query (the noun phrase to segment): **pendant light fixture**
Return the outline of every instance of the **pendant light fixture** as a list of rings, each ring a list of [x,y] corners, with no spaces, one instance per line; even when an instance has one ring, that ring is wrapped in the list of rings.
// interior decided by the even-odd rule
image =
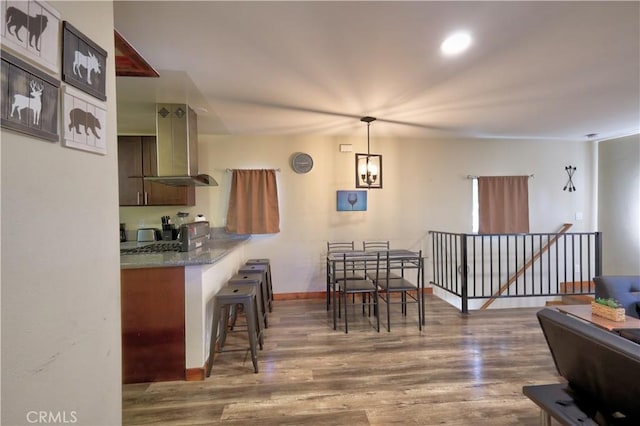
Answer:
[[[365,116],[360,119],[363,122],[367,123],[367,153],[356,153],[355,159],[356,161],[356,188],[364,188],[373,189],[382,188],[382,155],[372,154],[370,152],[370,124],[377,119],[369,116]]]

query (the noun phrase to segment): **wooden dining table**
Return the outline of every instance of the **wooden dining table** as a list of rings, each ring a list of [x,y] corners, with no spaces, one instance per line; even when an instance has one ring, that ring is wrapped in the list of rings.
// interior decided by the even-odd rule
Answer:
[[[327,311],[332,303],[333,303],[333,319],[335,324],[337,315],[335,298],[337,281],[334,277],[342,270],[346,270],[356,272],[363,272],[366,280],[366,272],[376,272],[378,256],[380,254],[381,269],[384,261],[384,267],[386,271],[387,255],[390,261],[390,269],[394,270],[401,269],[417,269],[417,287],[421,302],[421,323],[425,326],[425,307],[424,294],[425,284],[424,261],[423,253],[405,249],[394,249],[380,251],[376,250],[364,251],[360,250],[338,251],[327,253],[326,259],[327,271]],[[346,262],[349,264],[346,268],[342,264]],[[331,302],[332,295],[333,297],[333,302]]]

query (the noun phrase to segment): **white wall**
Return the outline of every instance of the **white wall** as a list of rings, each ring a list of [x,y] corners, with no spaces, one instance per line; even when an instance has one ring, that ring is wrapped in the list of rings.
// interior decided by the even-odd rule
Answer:
[[[118,201],[113,20],[112,2],[49,2],[67,20],[108,52],[107,66],[103,71],[107,77],[107,156],[102,156],[62,147],[60,143],[51,143],[2,129],[1,137],[2,297],[2,425],[33,424],[31,411],[45,412],[45,418],[72,421],[80,425],[115,425],[121,423],[121,382],[119,251],[116,229],[118,224]]]
[[[225,225],[231,173],[226,172],[226,168],[280,168],[281,172],[277,174],[281,221],[280,234],[252,237],[245,249],[247,257],[269,257],[272,261],[275,293],[323,291],[325,287],[323,254],[328,240],[389,239],[393,247],[430,250],[429,230],[471,232],[471,182],[466,175],[535,174],[530,183],[531,232],[556,232],[564,222],[576,223],[571,231],[593,231],[595,227],[593,208],[593,145],[587,142],[577,143],[549,141],[375,139],[371,140],[372,152],[383,154],[384,189],[369,191],[368,210],[364,212],[336,212],[336,190],[355,188],[354,153],[339,153],[339,143],[352,143],[355,152],[366,151],[366,127],[362,135],[351,137],[303,136],[200,136],[200,170],[214,176],[222,186],[210,189],[209,205],[198,204],[198,209],[205,212],[215,227]],[[299,176],[288,167],[291,154],[299,151],[310,153],[314,160],[313,171]],[[564,167],[570,164],[578,168],[573,180],[578,190],[571,193],[563,191],[567,177]],[[575,212],[583,213],[583,221],[575,221]],[[428,259],[426,276],[430,278],[430,263]]]
[[[353,136],[224,136],[200,135],[199,152],[200,173],[209,173],[220,183],[219,187],[199,189],[206,192],[206,199],[197,194],[197,206],[187,210],[206,214],[213,226],[225,226],[231,176],[227,168],[281,168],[277,176],[281,222],[281,233],[254,237],[245,246],[246,257],[269,257],[272,262],[275,294],[325,291],[324,254],[327,240],[355,240],[358,244],[365,239],[389,239],[393,247],[423,249],[428,257],[426,264],[427,282],[431,276],[430,246],[429,230],[471,232],[471,182],[466,175],[535,174],[530,181],[530,214],[531,232],[556,232],[564,222],[573,223],[572,232],[595,231],[595,149],[592,142],[533,141],[513,140],[462,140],[378,139],[372,126],[371,151],[383,155],[383,189],[369,191],[367,212],[336,212],[336,190],[355,189],[354,153],[366,151],[366,126],[360,134]],[[134,208],[120,208],[121,221],[134,224],[141,223],[159,225],[161,214],[175,214],[177,208]],[[288,163],[294,152],[307,152],[314,158],[314,166],[311,173],[300,175],[292,171]],[[568,179],[565,168],[568,164],[578,168],[573,178],[577,192],[562,191]],[[339,144],[353,144],[353,153],[339,153]],[[518,302],[544,304],[544,299]],[[582,213],[583,220],[575,221],[576,213]]]
[[[603,244],[603,274],[610,275],[640,275],[640,134],[622,138],[600,142],[598,146],[598,230],[602,232]]]

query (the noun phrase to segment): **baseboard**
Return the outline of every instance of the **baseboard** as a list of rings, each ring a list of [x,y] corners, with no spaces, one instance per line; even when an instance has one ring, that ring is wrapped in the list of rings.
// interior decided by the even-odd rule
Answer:
[[[208,367],[209,361],[208,357],[203,367],[189,368],[185,370],[185,381],[202,381],[206,379],[205,374]],[[218,343],[216,340],[216,347],[215,354],[218,355]]]
[[[190,368],[185,370],[185,380],[188,381],[203,381],[205,377],[206,366],[205,362],[205,367],[201,368]]]
[[[273,296],[275,301],[284,300],[289,300],[312,299],[322,299],[326,298],[326,292],[322,291],[323,292],[312,292],[290,293],[275,293]]]

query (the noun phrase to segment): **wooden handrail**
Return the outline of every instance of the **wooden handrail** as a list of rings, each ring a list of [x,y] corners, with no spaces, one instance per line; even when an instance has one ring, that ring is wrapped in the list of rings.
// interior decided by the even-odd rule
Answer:
[[[530,266],[557,241],[560,235],[565,233],[574,225],[570,223],[564,223],[558,233],[543,246],[539,250],[529,261],[511,277],[509,279],[504,285],[502,285],[497,294],[493,296],[481,306],[480,310],[484,310],[496,300],[496,297],[504,293],[519,277],[523,275]]]

